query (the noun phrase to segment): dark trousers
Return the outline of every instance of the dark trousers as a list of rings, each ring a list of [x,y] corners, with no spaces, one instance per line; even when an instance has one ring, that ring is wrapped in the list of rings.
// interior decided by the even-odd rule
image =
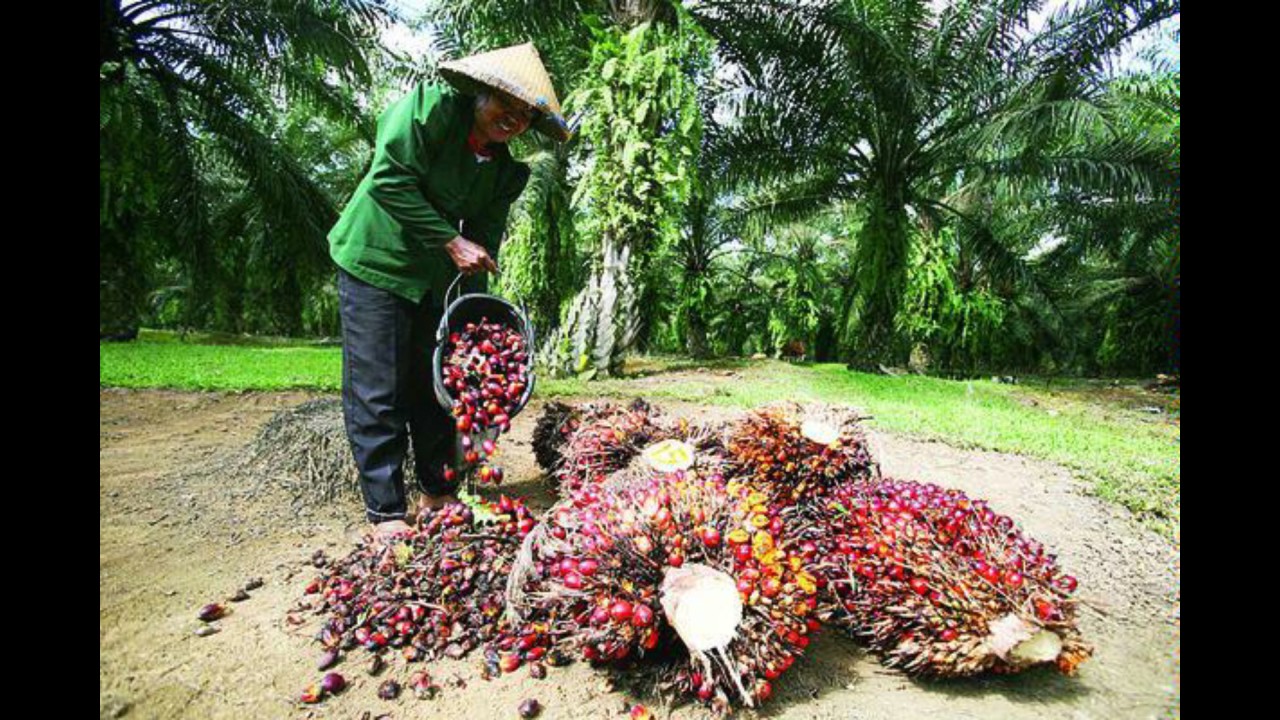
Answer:
[[[343,338],[343,403],[346,428],[358,469],[369,522],[403,519],[407,512],[403,466],[410,440],[415,458],[415,470],[421,490],[433,496],[453,492],[457,487],[443,482],[443,466],[451,457],[455,440],[455,420],[437,403],[432,390],[432,361],[436,331],[444,309],[427,301],[418,305],[367,283],[339,269],[340,310]]]

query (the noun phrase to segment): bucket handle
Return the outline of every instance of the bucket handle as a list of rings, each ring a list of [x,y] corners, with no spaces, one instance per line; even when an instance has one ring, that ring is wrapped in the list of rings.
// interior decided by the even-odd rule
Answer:
[[[438,333],[437,342],[442,341],[451,331],[449,320],[449,311],[455,301],[462,297],[462,290],[459,284],[464,277],[464,273],[459,272],[448,287],[444,296],[444,322]],[[531,344],[534,339],[532,326],[528,321],[528,312],[526,302],[520,297],[517,301],[524,319]],[[500,273],[496,270],[491,273],[495,281],[499,279]],[[454,294],[456,288],[456,297],[451,301],[450,296]]]

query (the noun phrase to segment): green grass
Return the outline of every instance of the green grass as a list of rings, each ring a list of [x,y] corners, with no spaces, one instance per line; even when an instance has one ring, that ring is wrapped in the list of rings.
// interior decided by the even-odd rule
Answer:
[[[914,376],[893,377],[850,372],[841,365],[796,365],[774,361],[723,360],[704,367],[686,359],[638,358],[627,367],[636,377],[595,381],[540,379],[536,392],[540,398],[641,397],[746,408],[778,400],[813,400],[854,404],[873,416],[872,425],[880,429],[970,447],[1020,454],[1060,463],[1090,481],[1100,496],[1129,508],[1169,535],[1177,531],[1180,513],[1180,429],[1176,398],[1142,391],[1132,384],[1038,378],[1019,385],[1003,385],[984,380],[960,381]],[[168,334],[146,333],[136,343],[100,344],[100,385],[109,386],[217,390],[341,389],[341,349],[302,341],[230,339],[236,344],[200,344],[182,341]],[[1149,405],[1164,408],[1158,416],[1143,410]]]
[[[341,390],[341,348],[319,346],[281,339],[243,341],[232,344],[202,344],[179,341],[175,335],[148,332],[141,335],[139,341],[124,343],[100,343],[100,386],[137,388],[168,388],[188,390],[220,390],[225,391],[302,389]]]

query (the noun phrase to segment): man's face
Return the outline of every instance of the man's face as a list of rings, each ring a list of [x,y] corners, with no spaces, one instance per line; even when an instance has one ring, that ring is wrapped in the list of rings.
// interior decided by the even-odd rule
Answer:
[[[505,143],[527,130],[536,116],[536,112],[523,102],[503,93],[493,91],[477,103],[476,114],[476,128],[480,136],[488,143]]]

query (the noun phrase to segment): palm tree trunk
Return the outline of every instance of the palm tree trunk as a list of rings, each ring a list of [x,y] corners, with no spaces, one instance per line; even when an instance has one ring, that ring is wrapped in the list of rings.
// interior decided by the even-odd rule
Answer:
[[[574,298],[564,321],[544,346],[544,358],[554,374],[578,374],[590,368],[594,369],[593,378],[620,374],[626,353],[634,344],[640,328],[639,313],[630,245],[618,241],[611,232],[602,237],[600,258],[583,287]]]
[[[687,329],[686,340],[686,349],[690,356],[696,359],[705,359],[711,355],[707,335],[707,329],[701,306],[691,304],[686,307],[685,325]]]
[[[868,220],[858,239],[856,266],[860,296],[858,300],[858,327],[848,364],[857,369],[874,370],[879,366],[899,364],[905,357],[905,351],[896,333],[895,322],[905,288],[910,237],[903,190],[894,188],[881,188],[871,194]]]

